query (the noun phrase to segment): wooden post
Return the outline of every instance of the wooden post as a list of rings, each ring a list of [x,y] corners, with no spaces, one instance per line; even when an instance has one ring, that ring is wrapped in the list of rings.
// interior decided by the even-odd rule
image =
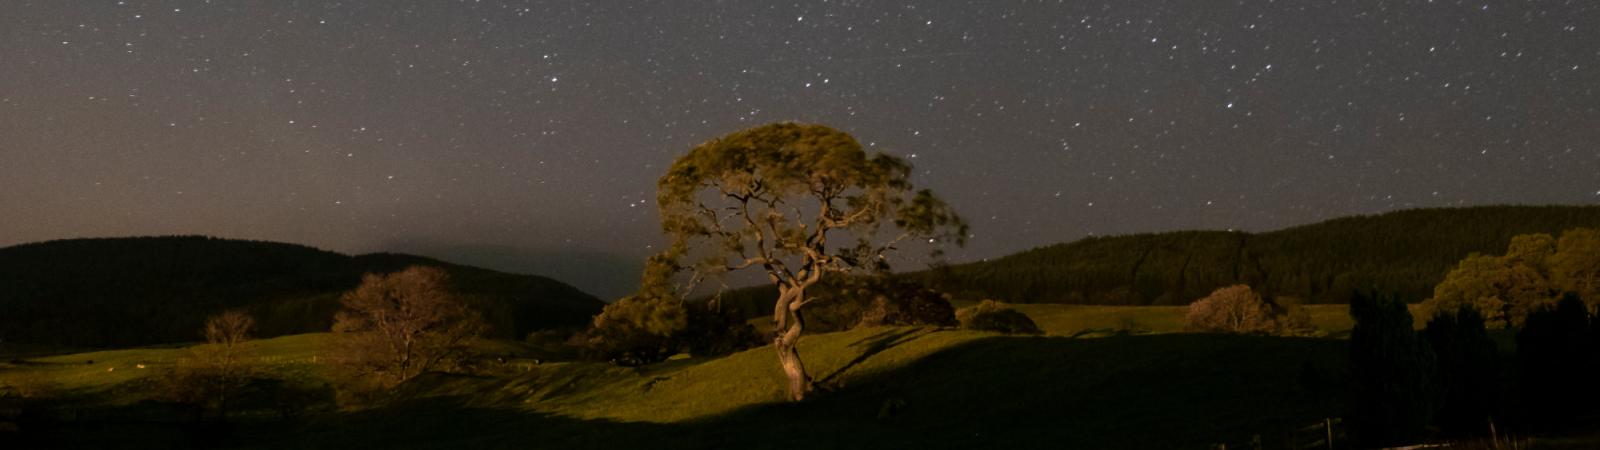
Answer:
[[[1327,446],[1328,450],[1334,450],[1334,438],[1331,418],[1325,418],[1325,427],[1327,442]]]

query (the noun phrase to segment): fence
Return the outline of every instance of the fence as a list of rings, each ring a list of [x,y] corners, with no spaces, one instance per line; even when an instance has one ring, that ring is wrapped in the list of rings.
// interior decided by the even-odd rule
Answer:
[[[1261,450],[1279,448],[1294,450],[1333,450],[1346,448],[1346,437],[1341,418],[1327,418],[1317,423],[1289,431],[1282,435],[1281,446],[1265,443],[1261,435],[1253,435],[1249,442],[1242,445],[1231,446],[1225,443],[1216,444],[1212,448],[1216,450],[1227,450],[1231,448],[1237,450]]]
[[[1340,447],[1340,443],[1345,440],[1344,429],[1341,418],[1326,418],[1322,422],[1294,430],[1289,437],[1290,448],[1300,450],[1332,450]]]

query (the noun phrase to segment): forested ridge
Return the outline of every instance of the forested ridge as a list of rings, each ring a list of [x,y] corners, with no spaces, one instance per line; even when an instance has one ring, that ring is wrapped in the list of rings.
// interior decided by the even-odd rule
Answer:
[[[1355,291],[1375,291],[1411,302],[1424,301],[1452,267],[1470,253],[1502,253],[1513,236],[1530,233],[1553,233],[1576,227],[1600,227],[1600,206],[1489,206],[1464,208],[1415,209],[1376,215],[1347,217],[1265,233],[1218,231],[1187,231],[1095,237],[1037,248],[991,260],[945,266],[905,274],[960,298],[973,300],[988,298],[1017,303],[1057,303],[1115,305],[1185,305],[1219,288],[1243,282],[1267,296],[1290,296],[1314,303],[1347,303]],[[730,291],[723,296],[725,303],[758,315],[764,313],[776,292],[765,286]]]
[[[443,267],[451,274],[451,290],[482,312],[492,327],[492,336],[520,337],[532,330],[557,326],[581,326],[604,305],[598,299],[564,283],[544,277],[504,273],[404,254],[346,255],[293,244],[180,236],[59,240],[0,248],[0,338],[5,341],[95,347],[107,347],[193,341],[207,316],[239,307],[256,316],[260,336],[272,336],[329,330],[340,295],[360,284],[362,274],[393,272],[414,264]]]

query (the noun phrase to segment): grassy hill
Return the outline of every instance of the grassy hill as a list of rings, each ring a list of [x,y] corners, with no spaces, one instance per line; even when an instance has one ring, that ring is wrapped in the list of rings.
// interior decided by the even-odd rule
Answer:
[[[807,336],[799,346],[822,391],[799,405],[782,402],[781,375],[769,348],[759,348],[721,358],[675,360],[639,369],[584,362],[535,363],[521,358],[473,376],[430,375],[401,387],[406,400],[369,411],[321,414],[301,422],[280,422],[244,403],[223,444],[265,448],[871,448],[1200,448],[1219,441],[1241,446],[1254,433],[1279,442],[1283,432],[1340,414],[1342,390],[1336,384],[1344,359],[1344,344],[1337,340],[1169,334],[1082,339],[1055,337],[1010,337],[970,331],[916,327],[883,327]],[[100,404],[75,406],[84,417],[107,419],[93,423],[65,421],[36,429],[35,442],[66,446],[165,447],[191,445],[204,430],[141,398],[157,375],[185,350],[180,348],[145,348],[32,359],[21,365],[0,364],[0,384],[55,379],[54,392],[103,399]],[[317,384],[320,376],[312,359],[325,335],[297,335],[257,342],[256,363],[298,384]],[[1303,382],[1308,365],[1329,376],[1328,382]]]
[[[258,333],[266,337],[328,330],[340,295],[358,284],[364,273],[396,271],[413,264],[446,267],[452,275],[452,287],[488,317],[497,336],[519,337],[534,329],[583,324],[604,305],[597,298],[556,280],[537,276],[504,273],[408,255],[382,254],[350,256],[297,245],[186,236],[63,240],[0,248],[0,342],[105,348],[195,340],[206,316],[231,308],[244,308],[257,316]]]
[[[1297,297],[1312,303],[1347,303],[1356,290],[1375,290],[1411,302],[1421,301],[1456,263],[1472,252],[1502,253],[1515,234],[1553,233],[1576,227],[1600,227],[1600,206],[1491,206],[1487,207],[1409,210],[1371,216],[1355,216],[1265,233],[1193,231],[1096,237],[1038,248],[991,260],[956,265],[907,274],[964,300],[989,298],[1016,303],[1057,303],[1103,305],[1185,305],[1221,287],[1245,282],[1266,295]],[[777,292],[765,286],[726,292],[724,304],[738,305],[742,311],[768,312]]]

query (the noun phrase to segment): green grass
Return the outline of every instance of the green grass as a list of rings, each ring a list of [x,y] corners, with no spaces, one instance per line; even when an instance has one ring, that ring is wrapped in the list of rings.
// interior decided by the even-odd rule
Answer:
[[[178,360],[187,356],[191,349],[181,346],[162,346],[131,349],[98,351],[25,359],[22,364],[0,363],[0,389],[8,386],[36,390],[55,395],[94,399],[99,404],[128,404],[149,399],[156,378],[171,371]],[[247,361],[271,377],[299,382],[317,382],[321,376],[318,361],[321,344],[328,335],[324,333],[277,337],[249,343]]]
[[[232,443],[246,446],[322,448],[350,447],[603,448],[794,448],[934,447],[1197,448],[1221,441],[1240,446],[1252,434],[1274,435],[1339,413],[1342,390],[1336,387],[1346,351],[1341,340],[1181,334],[1183,308],[1014,305],[1038,321],[1048,337],[1008,337],[989,333],[921,327],[882,327],[806,336],[799,347],[818,388],[810,401],[798,405],[783,402],[782,377],[772,350],[764,347],[719,358],[677,359],[641,369],[586,362],[534,362],[526,357],[489,365],[478,376],[429,374],[398,390],[405,401],[370,410],[322,415],[298,426],[260,420],[236,425]],[[151,382],[187,351],[183,348],[143,348],[40,357],[18,364],[0,364],[0,384],[54,383],[56,391],[94,397],[109,405],[132,405],[149,396]],[[257,341],[251,358],[262,370],[304,385],[322,382],[317,356],[327,334],[308,334]],[[1155,334],[1080,339],[1066,338],[1083,330],[1112,329],[1133,322]],[[1314,322],[1331,329],[1348,328],[1343,307],[1313,306]],[[488,354],[526,356],[534,351],[519,342],[494,341],[479,347]],[[68,425],[58,431],[79,440],[113,436]],[[175,427],[170,434],[152,433],[148,441],[159,447],[190,432]],[[1328,381],[1302,384],[1302,370],[1308,366]]]
[[[720,358],[695,360],[678,360],[644,368],[622,368],[601,364],[578,362],[544,364],[527,372],[488,380],[441,376],[427,394],[472,398],[475,405],[494,406],[516,405],[549,414],[579,419],[666,423],[688,421],[725,414],[747,406],[783,402],[782,376],[771,349],[760,348]],[[805,337],[800,347],[809,371],[823,388],[837,390],[850,383],[893,371],[938,351],[994,335],[984,333],[916,327],[863,329]]]
[[[784,404],[774,355],[766,347],[711,360],[684,360],[639,370],[576,362],[542,366],[529,373],[495,377],[435,376],[417,383],[425,386],[414,401],[314,424],[280,445],[332,449],[350,445],[500,448],[627,448],[647,445],[652,448],[956,448],[1199,448],[1215,442],[1243,443],[1252,434],[1273,435],[1338,413],[1341,390],[1330,384],[1303,386],[1298,377],[1304,364],[1332,369],[1343,365],[1344,345],[1338,340],[1178,334],[1081,339],[1000,336],[986,333],[913,327],[886,327],[810,336],[802,340],[801,350],[821,389],[806,404]]]

